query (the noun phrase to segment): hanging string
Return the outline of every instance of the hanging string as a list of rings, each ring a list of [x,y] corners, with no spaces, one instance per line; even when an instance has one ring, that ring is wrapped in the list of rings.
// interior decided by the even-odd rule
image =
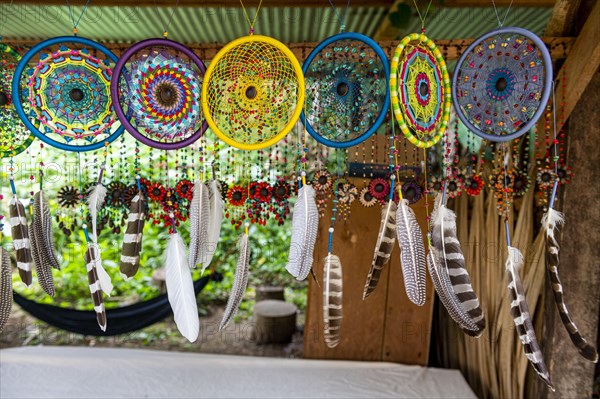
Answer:
[[[417,2],[416,4],[416,0],[413,0],[414,5],[417,11],[419,18],[421,22],[421,30],[424,34],[425,30],[425,21],[430,10],[431,4],[432,4],[432,0],[430,0],[425,13],[426,14],[422,15],[419,8]]]
[[[345,30],[345,25],[347,13],[349,8],[350,0],[348,0],[343,16],[342,18],[334,5],[332,0],[329,0],[329,2],[340,23],[340,31],[342,34]]]
[[[553,160],[554,162],[555,180],[552,191],[551,197],[549,203],[549,208],[553,208],[556,195],[557,189],[560,179],[558,179],[558,165],[559,161],[558,148],[558,144],[556,126],[556,111],[555,92],[554,81],[552,81],[552,99],[553,107],[552,105],[553,115],[553,131],[554,141],[553,139],[554,155]]]
[[[246,8],[245,8],[242,0],[240,0],[240,3],[244,13],[246,19],[250,27],[250,35],[254,34],[254,26],[262,4],[262,0],[260,0],[259,4],[255,13],[254,17],[251,21],[247,12]]]
[[[73,15],[73,12],[68,0],[66,0],[67,5],[69,12],[73,25],[73,32],[74,36],[77,36],[78,32],[77,27],[83,16],[91,0],[87,0],[86,3],[83,8],[81,13],[78,18],[76,22]]]
[[[332,247],[334,227],[335,222],[337,217],[339,197],[340,174],[339,153],[339,149],[337,149],[335,154],[336,158],[337,174],[337,178],[335,192],[335,197],[333,201],[333,205],[331,221],[330,226],[328,232],[329,233],[328,238],[328,254],[332,254]]]
[[[154,4],[157,9],[157,13],[159,17],[161,24],[163,27],[163,37],[166,38],[168,37],[168,30],[173,18],[174,14],[179,3],[179,0],[176,0],[176,2],[171,14],[168,19],[166,24],[165,24],[163,19],[159,12],[158,11],[158,6],[156,2],[156,0],[153,0]]]
[[[501,21],[499,16],[497,6],[496,8],[495,2],[496,1],[492,0],[493,7],[498,21],[499,27],[503,27],[509,12],[514,0],[511,0],[511,1],[508,8],[506,12],[503,20]]]

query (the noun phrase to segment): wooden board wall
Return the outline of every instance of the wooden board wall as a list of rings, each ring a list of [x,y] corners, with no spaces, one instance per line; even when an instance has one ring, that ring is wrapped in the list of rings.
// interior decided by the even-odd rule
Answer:
[[[400,261],[400,252],[397,244],[381,276],[377,289],[366,300],[362,300],[363,288],[372,260],[380,223],[381,209],[378,205],[366,209],[356,200],[351,207],[351,216],[346,223],[338,221],[334,230],[333,251],[341,260],[343,271],[343,316],[340,345],[332,349],[327,348],[323,340],[322,301],[322,287],[318,287],[310,277],[304,340],[304,357],[309,358],[400,362],[398,363],[426,365],[428,361],[434,290],[428,277],[427,282],[427,300],[425,306],[419,307],[411,303],[405,293]],[[331,212],[331,204],[320,224],[315,253],[314,271],[320,284],[323,276],[323,260],[327,253],[327,237]],[[412,207],[418,218],[422,231],[426,231],[425,201],[421,200]]]

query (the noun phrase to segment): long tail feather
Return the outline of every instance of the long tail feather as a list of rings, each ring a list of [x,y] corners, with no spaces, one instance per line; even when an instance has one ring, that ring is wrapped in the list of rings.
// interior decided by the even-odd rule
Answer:
[[[506,263],[506,272],[508,285],[509,295],[511,302],[511,314],[520,340],[522,344],[525,355],[533,367],[540,378],[554,391],[554,388],[551,382],[549,372],[542,355],[534,330],[525,296],[524,290],[518,270],[524,263],[523,256],[517,248],[508,246],[508,257]]]
[[[91,241],[88,245],[84,258],[86,265],[89,287],[96,315],[97,321],[102,331],[106,331],[107,324],[107,320],[102,292],[96,268],[97,262],[97,248]]]
[[[206,252],[207,260],[202,265],[202,273],[211,263],[219,241],[224,209],[224,204],[221,192],[220,183],[216,180],[212,180],[209,185],[209,191],[210,213],[209,218],[207,243],[208,247]]]
[[[555,234],[556,227],[564,223],[563,214],[551,208],[550,207],[542,220],[542,225],[545,231],[546,239],[546,266],[550,279],[556,305],[562,322],[571,340],[583,357],[593,362],[598,362],[598,354],[596,348],[590,344],[583,338],[576,325],[572,320],[565,302],[564,297],[563,289],[558,271],[559,261],[559,253],[560,247]]]
[[[324,263],[323,282],[324,286],[323,291],[323,309],[324,331],[324,339],[327,347],[332,348],[336,347],[339,343],[340,339],[340,328],[343,315],[342,298],[342,266],[339,258],[329,253],[324,259]]]
[[[42,288],[49,296],[54,297],[55,291],[54,283],[52,273],[52,268],[47,260],[45,259],[41,249],[43,246],[42,240],[40,236],[40,226],[36,226],[35,219],[29,226],[29,233],[31,245],[31,250],[37,274],[39,284]]]
[[[21,280],[28,288],[32,283],[32,268],[33,258],[32,260],[31,246],[28,231],[28,226],[24,206],[15,194],[10,202],[9,207],[10,220],[13,243],[16,253],[17,266]]]
[[[9,319],[12,306],[12,280],[11,261],[9,253],[4,248],[0,248],[0,262],[1,260],[0,269],[0,334]]]
[[[396,239],[395,229],[396,225],[396,217],[397,207],[394,201],[390,200],[382,209],[382,215],[377,242],[375,247],[374,256],[371,267],[368,274],[363,293],[363,300],[367,298],[376,288],[383,268],[390,258]]]
[[[240,253],[238,258],[234,280],[224,314],[219,329],[221,330],[225,328],[231,320],[237,311],[243,299],[245,291],[247,287],[249,270],[250,251],[247,233],[243,233],[239,241],[239,247]]]
[[[466,334],[477,337],[481,335],[485,327],[485,319],[477,296],[472,288],[470,278],[465,266],[465,260],[457,236],[456,230],[455,213],[443,204],[441,204],[441,194],[437,200],[439,204],[432,214],[431,240],[432,246],[428,259],[428,268],[438,296],[452,318]]]
[[[286,270],[293,276],[300,280],[305,280],[313,266],[313,254],[317,236],[319,214],[315,198],[315,192],[311,185],[304,185],[299,190],[296,204],[293,211],[292,230],[292,234],[290,248]]]
[[[426,267],[425,252],[421,230],[417,222],[415,214],[408,205],[408,201],[403,199],[397,208],[396,221],[398,242],[401,249],[401,261],[405,288],[408,298],[415,304],[419,306],[424,305],[426,298],[426,279],[425,281]]]
[[[190,240],[189,263],[190,267],[195,267],[199,264],[204,268],[209,256],[207,251],[209,244],[208,239],[210,208],[208,187],[201,181],[199,180],[194,183],[193,196],[190,206],[189,214],[190,224]]]
[[[167,249],[166,248],[165,264],[166,284],[169,302],[173,310],[175,322],[181,334],[191,342],[196,342],[199,332],[199,320],[196,297],[184,242],[179,233],[173,233],[170,237]]]
[[[44,192],[41,190],[34,195],[34,209],[33,222],[35,226],[39,253],[42,260],[48,263],[54,269],[60,270],[60,263],[57,256],[52,231],[52,220],[48,203],[44,197]]]
[[[124,236],[120,260],[120,273],[127,279],[134,277],[138,270],[140,265],[140,255],[142,247],[142,238],[146,215],[146,201],[141,189],[136,196],[132,200],[129,211],[127,228]]]

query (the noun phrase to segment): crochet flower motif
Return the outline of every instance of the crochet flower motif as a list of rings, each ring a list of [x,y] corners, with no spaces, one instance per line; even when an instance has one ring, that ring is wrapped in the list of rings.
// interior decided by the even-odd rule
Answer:
[[[358,189],[351,183],[346,182],[340,184],[338,188],[339,202],[345,204],[349,205],[357,199],[358,195]]]
[[[193,183],[190,181],[186,179],[179,181],[176,186],[176,192],[179,197],[183,199],[192,200],[193,194]]]
[[[408,200],[409,204],[413,204],[417,202],[421,199],[422,195],[422,190],[420,185],[413,179],[408,179],[402,186],[402,195],[404,199]]]
[[[365,207],[371,207],[375,205],[378,201],[375,197],[371,195],[368,185],[360,191],[359,198],[359,202]]]
[[[381,201],[385,200],[388,195],[390,191],[390,187],[389,183],[385,180],[381,178],[375,178],[370,182],[369,187],[370,194],[378,200]]]
[[[239,185],[234,185],[228,190],[227,197],[229,203],[233,206],[243,206],[247,198],[247,189]]]
[[[473,196],[478,196],[481,192],[484,186],[484,182],[482,177],[480,173],[472,175],[466,178],[465,185],[465,189],[468,195]]]
[[[165,188],[159,183],[157,182],[148,182],[147,188],[148,192],[148,197],[153,201],[161,202],[164,199],[166,192]]]
[[[117,207],[125,205],[125,192],[127,191],[127,187],[124,183],[116,181],[118,182],[113,182],[108,185],[107,188],[106,204],[115,207]]]
[[[58,201],[61,206],[66,208],[75,207],[79,200],[79,193],[78,189],[72,186],[63,186],[59,191],[57,195]]]
[[[321,169],[314,174],[313,181],[314,190],[323,192],[331,189],[333,184],[331,176],[329,172],[325,169]]]
[[[531,179],[525,171],[519,169],[514,172],[512,181],[513,185],[513,193],[515,197],[521,197],[527,192],[531,185]]]
[[[540,190],[545,190],[551,188],[558,177],[554,171],[554,170],[548,168],[544,168],[537,171],[536,179],[538,186]]]

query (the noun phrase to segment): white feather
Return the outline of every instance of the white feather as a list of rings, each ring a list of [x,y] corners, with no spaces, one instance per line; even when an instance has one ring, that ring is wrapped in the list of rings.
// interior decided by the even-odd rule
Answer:
[[[190,221],[190,240],[189,263],[189,267],[194,268],[200,263],[204,269],[208,256],[209,243],[208,240],[209,218],[210,213],[208,188],[202,181],[198,180],[194,184],[192,201],[190,205],[189,217]]]
[[[199,319],[196,298],[190,269],[188,265],[185,245],[182,238],[177,232],[170,236],[165,258],[165,266],[166,284],[169,302],[173,310],[175,322],[181,334],[191,342],[196,342],[199,332]]]
[[[97,241],[97,214],[100,209],[104,204],[107,192],[107,188],[100,183],[91,190],[88,196],[87,201],[92,224],[92,234],[94,243],[98,242]]]
[[[541,222],[543,227],[546,231],[546,235],[553,241],[551,242],[556,242],[554,234],[555,234],[555,230],[558,225],[562,225],[564,222],[564,216],[561,212],[557,211],[550,207],[544,215]]]
[[[212,180],[209,185],[209,189],[210,213],[208,221],[208,240],[207,242],[208,246],[206,254],[207,258],[206,262],[202,264],[202,273],[210,265],[219,241],[224,207],[223,200],[221,194],[220,185],[217,180]]]
[[[309,185],[305,185],[299,189],[297,201],[294,210],[292,224],[292,234],[290,248],[286,270],[299,280],[304,280],[308,275],[313,265],[313,253],[317,235],[319,215],[317,205],[315,199],[315,190]]]

